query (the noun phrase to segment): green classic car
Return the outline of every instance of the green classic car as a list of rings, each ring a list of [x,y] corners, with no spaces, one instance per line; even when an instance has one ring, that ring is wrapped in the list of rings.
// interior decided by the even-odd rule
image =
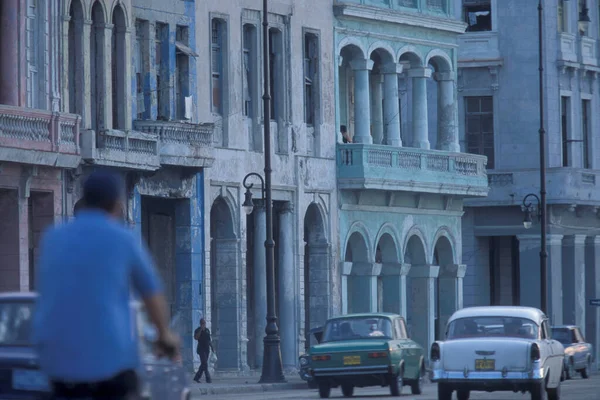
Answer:
[[[310,348],[310,368],[309,373],[317,384],[321,398],[328,398],[332,388],[340,386],[345,397],[352,397],[355,387],[390,386],[391,396],[400,396],[403,386],[410,386],[413,394],[422,394],[422,381],[425,374],[424,350],[421,346],[409,338],[404,320],[400,315],[385,313],[371,313],[367,314],[350,314],[329,319],[325,326],[322,339],[319,344]]]

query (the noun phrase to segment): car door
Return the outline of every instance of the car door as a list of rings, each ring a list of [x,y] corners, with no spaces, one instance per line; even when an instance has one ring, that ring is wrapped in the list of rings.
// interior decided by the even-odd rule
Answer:
[[[586,364],[586,357],[589,351],[579,327],[573,328],[573,332],[575,343],[575,364],[577,369],[585,368]]]
[[[541,345],[545,347],[544,353],[546,353],[545,367],[550,368],[550,372],[549,383],[550,387],[554,387],[560,383],[560,378],[562,374],[564,354],[564,351],[560,343],[552,338],[549,327],[548,320],[544,319],[541,325],[540,340]]]

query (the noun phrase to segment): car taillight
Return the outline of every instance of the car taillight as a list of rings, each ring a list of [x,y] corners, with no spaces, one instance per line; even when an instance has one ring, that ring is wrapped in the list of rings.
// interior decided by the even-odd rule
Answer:
[[[536,361],[540,359],[540,349],[538,345],[534,343],[531,347],[531,359],[532,361]]]
[[[431,361],[438,361],[440,358],[440,348],[438,343],[433,343],[431,349],[430,357]]]
[[[384,358],[388,356],[388,353],[386,352],[371,352],[373,353],[369,353],[368,356],[370,358]]]
[[[331,359],[331,356],[329,355],[314,355],[313,357],[312,355],[312,360],[315,361],[327,361]]]

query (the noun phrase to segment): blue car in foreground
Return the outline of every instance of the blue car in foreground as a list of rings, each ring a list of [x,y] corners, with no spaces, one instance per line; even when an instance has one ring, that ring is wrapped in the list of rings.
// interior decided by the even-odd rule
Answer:
[[[38,294],[31,292],[0,293],[0,399],[5,400],[44,400],[49,398],[51,389],[48,379],[40,370],[37,355],[31,342],[32,317]],[[145,400],[153,399],[160,400],[189,400],[191,395],[186,373],[182,365],[166,359],[157,359],[152,353],[151,335],[147,334],[153,330],[149,325],[146,314],[139,302],[131,302],[132,314],[135,322],[132,334],[136,334],[142,360],[139,374],[141,382],[141,397]]]

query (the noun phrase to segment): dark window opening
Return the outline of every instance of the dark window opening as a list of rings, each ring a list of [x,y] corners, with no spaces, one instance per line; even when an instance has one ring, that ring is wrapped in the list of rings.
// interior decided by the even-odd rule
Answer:
[[[561,99],[561,126],[562,148],[562,166],[565,167],[570,166],[571,162],[569,152],[569,126],[570,98],[563,96]]]
[[[466,31],[469,32],[492,31],[492,23],[491,0],[463,0],[463,8],[464,20],[468,25]]]
[[[489,170],[495,168],[494,139],[494,129],[493,100],[493,96],[485,96],[483,97],[465,97],[466,117],[466,122],[465,127],[467,146],[467,152],[474,154],[484,155],[488,158],[487,166]]]

